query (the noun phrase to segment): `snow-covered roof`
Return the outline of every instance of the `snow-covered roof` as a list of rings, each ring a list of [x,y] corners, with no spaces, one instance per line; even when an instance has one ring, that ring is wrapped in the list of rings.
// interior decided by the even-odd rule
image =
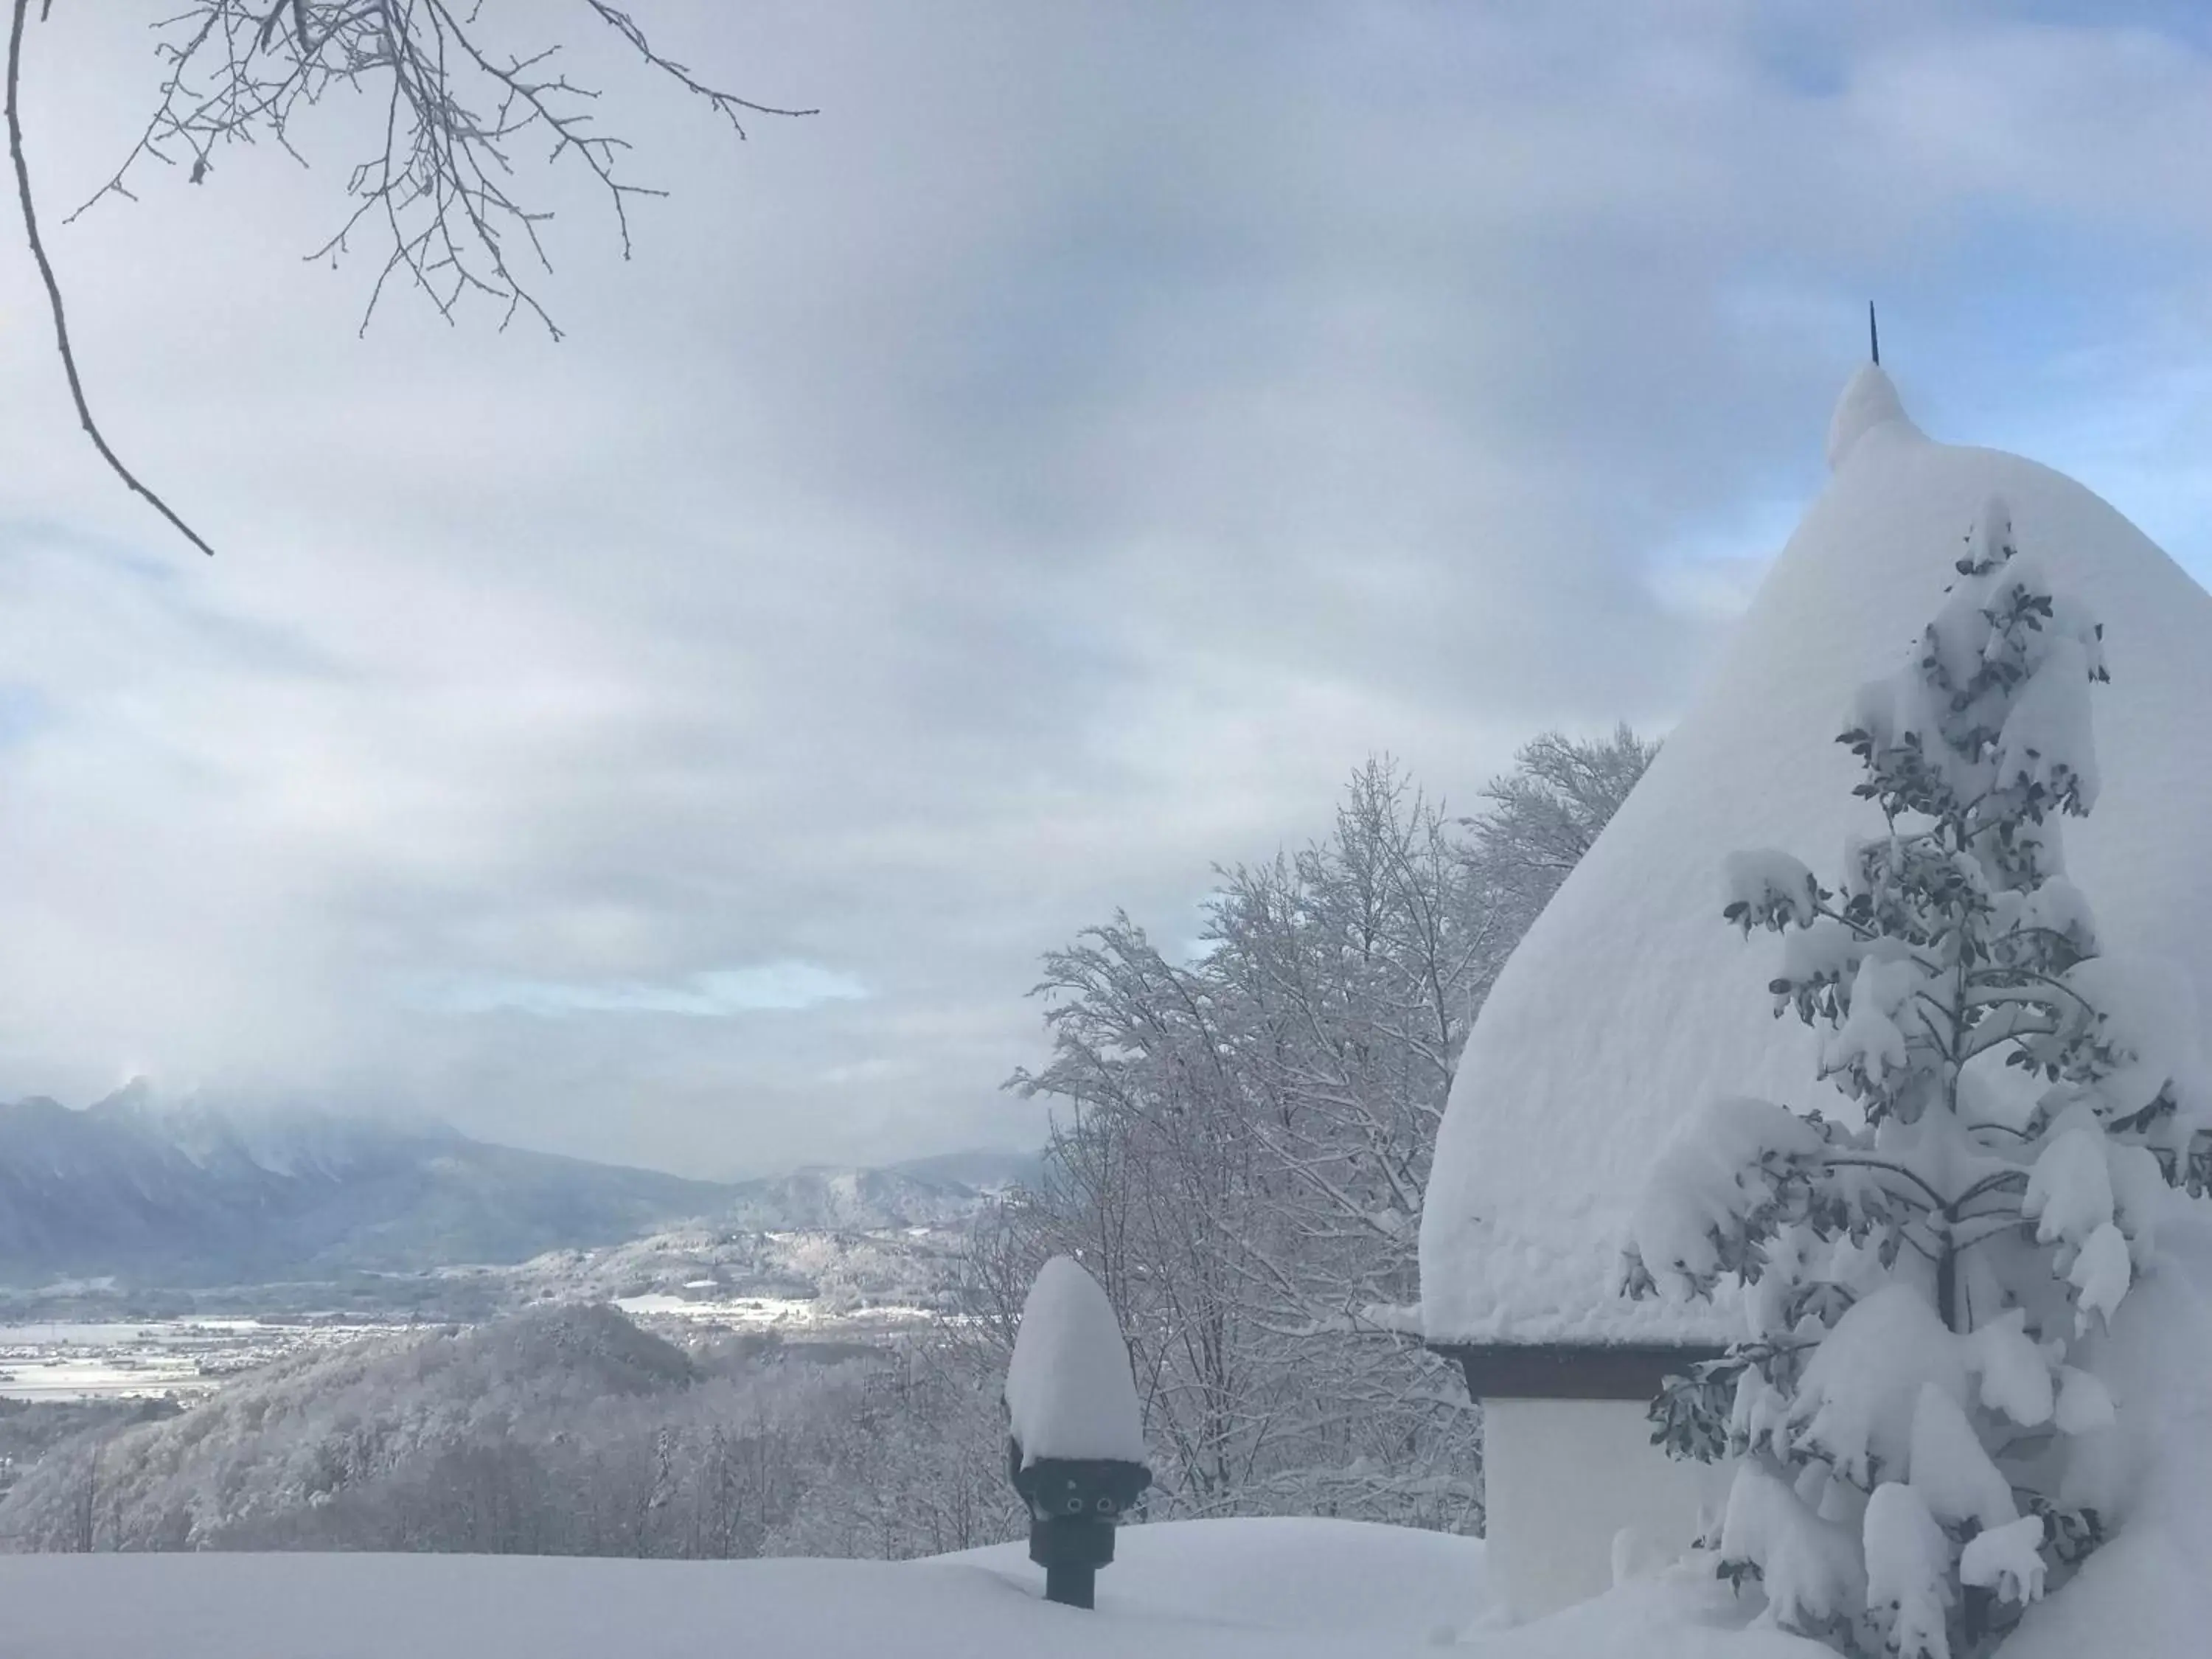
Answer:
[[[1899,666],[1932,613],[1975,520],[1993,495],[2008,503],[2016,544],[2102,620],[2112,681],[2092,697],[2103,789],[2090,818],[2065,821],[2066,866],[2092,905],[2106,950],[2156,956],[2187,972],[2205,1030],[2212,1030],[2212,598],[2111,506],[2076,483],[2021,457],[1929,441],[1910,422],[1887,374],[1862,368],[1837,406],[1827,443],[1832,477],[1771,568],[1711,680],[1639,784],[1507,963],[1472,1031],[1453,1086],[1425,1201],[1420,1246],[1424,1328],[1431,1341],[1723,1341],[1737,1333],[1732,1308],[1619,1298],[1613,1291],[1626,1219],[1645,1174],[1681,1120],[1717,1094],[1755,1094],[1798,1105],[1841,1103],[1814,1078],[1814,1037],[1793,1018],[1774,1019],[1765,987],[1778,962],[1771,935],[1743,937],[1721,920],[1723,858],[1735,849],[1779,848],[1833,881],[1848,835],[1879,830],[1872,807],[1851,797],[1856,763],[1837,742],[1860,685]]]

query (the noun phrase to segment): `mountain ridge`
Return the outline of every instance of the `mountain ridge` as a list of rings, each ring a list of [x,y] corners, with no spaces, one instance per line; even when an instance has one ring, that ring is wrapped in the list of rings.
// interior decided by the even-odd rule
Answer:
[[[873,1231],[957,1225],[1019,1176],[1020,1156],[963,1152],[876,1170],[817,1166],[744,1182],[710,1182],[476,1140],[449,1126],[315,1111],[240,1111],[192,1098],[165,1102],[141,1080],[82,1109],[40,1096],[0,1105],[0,1284],[25,1287],[67,1279],[114,1278],[141,1286],[187,1288],[521,1262],[550,1251],[618,1244],[674,1224],[696,1221],[752,1231]],[[952,1169],[1003,1177],[976,1185],[953,1178]]]

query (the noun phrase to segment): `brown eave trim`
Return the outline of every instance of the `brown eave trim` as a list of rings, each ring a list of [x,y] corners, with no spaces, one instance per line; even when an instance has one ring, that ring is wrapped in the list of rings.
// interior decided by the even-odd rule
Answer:
[[[1431,1344],[1431,1348],[1461,1365],[1471,1396],[1479,1399],[1650,1401],[1656,1396],[1666,1377],[1682,1374],[1698,1362],[1719,1357],[1723,1349],[1712,1346],[1547,1343],[1534,1344]]]

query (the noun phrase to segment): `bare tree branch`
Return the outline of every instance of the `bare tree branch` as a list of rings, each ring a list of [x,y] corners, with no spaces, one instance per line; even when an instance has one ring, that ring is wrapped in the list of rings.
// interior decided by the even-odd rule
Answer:
[[[71,343],[62,292],[40,233],[25,149],[20,106],[21,70],[29,0],[14,0],[6,68],[5,116],[19,209],[27,241],[45,289],[54,327],[57,348],[81,424],[101,458],[129,489],[151,504],[171,525],[203,553],[212,556],[215,550],[122,461],[111,446],[91,411]],[[51,0],[41,8],[42,21]]]
[[[776,116],[794,117],[817,113],[817,110],[780,107],[751,101],[706,85],[695,78],[685,66],[658,52],[630,15],[603,0],[586,0],[594,13],[623,36],[647,64],[661,71],[690,92],[707,100],[728,122],[741,140],[748,136],[738,112],[741,111]]]
[[[131,179],[148,162],[188,166],[191,182],[204,179],[222,147],[270,141],[300,160],[292,136],[295,119],[335,89],[385,81],[380,143],[349,172],[345,191],[355,204],[336,231],[306,257],[336,259],[366,226],[379,227],[389,242],[361,324],[364,331],[392,276],[402,274],[448,319],[471,294],[502,305],[501,327],[526,309],[556,339],[561,332],[517,265],[518,249],[540,273],[551,269],[538,229],[552,215],[518,193],[516,142],[532,136],[549,140],[544,166],[573,157],[587,169],[611,209],[625,258],[632,252],[629,201],[665,192],[626,178],[620,167],[629,142],[592,125],[600,92],[556,70],[559,43],[519,53],[495,49],[466,0],[187,0],[181,12],[157,27],[156,52],[167,67],[159,103],[121,166],[71,219],[110,195],[132,198]],[[620,36],[646,65],[705,101],[744,138],[740,112],[797,117],[817,112],[762,104],[709,84],[656,46],[629,13],[604,0],[585,0],[592,16]]]
[[[494,46],[480,21],[481,0],[178,0],[178,11],[154,26],[156,57],[165,69],[155,107],[119,167],[64,223],[110,197],[136,199],[132,184],[149,164],[185,167],[189,183],[204,182],[226,145],[270,143],[306,166],[294,139],[295,121],[336,89],[380,93],[376,136],[344,179],[349,206],[334,232],[306,257],[335,262],[366,236],[384,247],[359,326],[364,333],[394,276],[413,285],[449,323],[471,295],[501,307],[501,328],[526,310],[557,341],[562,332],[531,285],[551,264],[539,232],[552,214],[520,187],[519,143],[544,142],[541,167],[580,161],[611,210],[624,258],[631,254],[630,198],[665,194],[626,175],[627,140],[593,125],[599,89],[572,81],[555,68],[560,41],[520,52]],[[16,94],[29,0],[14,0],[8,78],[9,125],[25,231],[48,291],[62,355],[83,427],[112,468],[204,551],[209,545],[122,465],[106,441],[88,410],[64,322],[61,291],[40,237],[23,154]],[[632,15],[607,0],[584,0],[590,17],[617,35],[647,67],[706,103],[744,139],[742,115],[803,116],[817,112],[757,103],[708,82],[654,45]]]

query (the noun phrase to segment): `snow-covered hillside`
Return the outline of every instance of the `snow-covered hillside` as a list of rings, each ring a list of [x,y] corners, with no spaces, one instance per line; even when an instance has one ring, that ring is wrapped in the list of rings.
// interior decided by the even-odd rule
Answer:
[[[1023,1178],[1034,1180],[1037,1158],[969,1152],[873,1169],[809,1165],[785,1175],[737,1183],[714,1216],[727,1225],[761,1231],[797,1230],[864,1231],[955,1225],[972,1216],[988,1199]]]
[[[997,1367],[942,1336],[890,1346],[733,1335],[673,1325],[667,1341],[607,1307],[555,1304],[468,1328],[427,1327],[368,1338],[346,1349],[301,1352],[234,1381],[180,1415],[149,1422],[45,1407],[52,1427],[25,1419],[0,1447],[20,1453],[15,1482],[0,1498],[0,1551],[327,1550],[567,1554],[722,1559],[795,1553],[902,1559],[1016,1536],[1019,1506],[1005,1480]]]
[[[306,1352],[234,1382],[180,1416],[142,1425],[40,1459],[0,1501],[0,1540],[15,1548],[70,1549],[88,1489],[99,1492],[98,1539],[125,1549],[235,1547],[238,1535],[305,1509],[362,1500],[383,1487],[416,1477],[448,1454],[561,1433],[587,1414],[603,1415],[648,1396],[680,1395],[700,1379],[685,1354],[602,1307],[546,1309],[468,1332],[436,1328],[366,1340],[337,1352]]]
[[[554,1251],[511,1267],[447,1275],[457,1280],[480,1280],[487,1297],[502,1305],[545,1301],[614,1300],[629,1305],[647,1297],[672,1312],[692,1307],[708,1314],[740,1298],[780,1306],[809,1326],[830,1328],[873,1310],[937,1311],[942,1309],[963,1235],[957,1225],[851,1231],[808,1229],[757,1231],[701,1223],[662,1231],[601,1249]],[[785,1322],[773,1318],[733,1323]]]
[[[1328,1520],[1184,1522],[1125,1531],[1116,1564],[1102,1573],[1097,1612],[1057,1607],[1041,1600],[1041,1575],[1014,1547],[901,1565],[794,1559],[725,1564],[382,1556],[56,1556],[0,1559],[0,1605],[8,1608],[4,1650],[15,1659],[233,1659],[240,1653],[381,1659],[726,1659],[734,1653],[786,1659],[963,1659],[1048,1652],[1072,1659],[1349,1659],[1453,1650],[1475,1659],[1817,1659],[1827,1650],[1775,1632],[1745,1631],[1724,1587],[1690,1577],[1644,1581],[1559,1619],[1513,1632],[1489,1629],[1479,1541]]]

